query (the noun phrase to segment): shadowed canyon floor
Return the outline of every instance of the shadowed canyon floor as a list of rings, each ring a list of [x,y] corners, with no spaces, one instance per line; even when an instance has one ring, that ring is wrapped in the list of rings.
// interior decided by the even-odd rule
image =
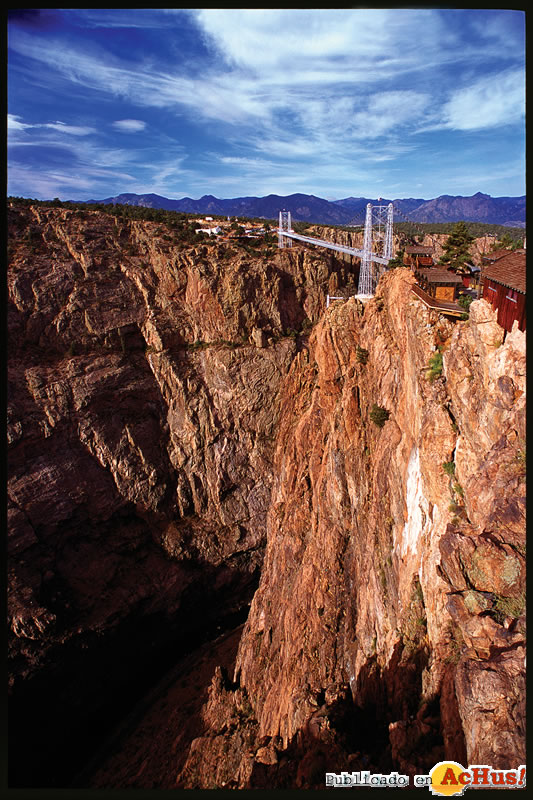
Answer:
[[[414,278],[408,269],[391,270],[382,277],[375,297],[364,308],[353,298],[326,308],[326,294],[357,283],[357,267],[313,250],[264,248],[258,252],[214,242],[185,244],[169,225],[41,206],[9,209],[8,326],[8,463],[11,785],[134,788],[322,788],[325,772],[371,767],[424,772],[443,758],[510,769],[525,763],[525,335],[516,329],[505,337],[485,301],[474,302],[468,321],[452,322],[425,307],[410,291]],[[428,360],[441,351],[443,368],[430,372]]]
[[[192,741],[205,731],[201,711],[208,698],[208,690],[216,668],[232,672],[243,625],[205,644],[180,662],[141,702],[102,745],[94,760],[74,781],[73,787],[112,788],[133,788],[140,785],[147,788],[175,789]]]

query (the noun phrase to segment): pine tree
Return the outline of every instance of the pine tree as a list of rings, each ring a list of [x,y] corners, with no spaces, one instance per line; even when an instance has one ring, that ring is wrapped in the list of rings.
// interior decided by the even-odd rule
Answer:
[[[474,241],[474,237],[469,233],[466,223],[464,221],[460,221],[455,224],[449,237],[444,245],[444,252],[439,261],[440,265],[447,265],[459,270],[465,269],[467,263],[471,262],[471,255],[469,250],[470,244]]]
[[[400,268],[405,266],[403,259],[404,255],[404,249],[400,249],[396,256],[389,261],[387,265],[387,269]]]
[[[500,237],[498,242],[494,244],[493,250],[503,249],[511,249],[516,248],[517,243],[513,240],[509,234],[505,233]]]

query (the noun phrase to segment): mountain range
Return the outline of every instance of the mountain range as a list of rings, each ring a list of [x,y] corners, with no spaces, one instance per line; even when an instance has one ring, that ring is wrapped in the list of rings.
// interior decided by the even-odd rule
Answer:
[[[188,213],[267,218],[276,220],[280,210],[291,211],[292,220],[334,225],[364,224],[366,204],[387,205],[393,201],[400,221],[410,220],[414,222],[426,223],[452,222],[461,220],[516,227],[525,227],[525,197],[495,197],[479,192],[471,196],[458,196],[444,195],[428,200],[417,198],[396,199],[352,197],[331,201],[311,195],[298,193],[285,196],[273,194],[263,197],[248,196],[229,199],[219,199],[212,195],[205,195],[196,200],[191,198],[171,199],[153,193],[145,194],[124,193],[101,200],[92,200],[87,203],[122,204],[157,208]]]

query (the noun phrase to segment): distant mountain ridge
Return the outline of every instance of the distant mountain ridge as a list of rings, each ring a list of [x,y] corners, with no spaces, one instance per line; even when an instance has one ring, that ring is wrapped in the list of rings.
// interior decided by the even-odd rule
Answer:
[[[330,201],[311,195],[299,193],[283,196],[273,194],[263,197],[241,197],[230,199],[219,199],[212,195],[206,195],[196,200],[191,198],[171,199],[152,193],[144,194],[124,193],[101,200],[91,200],[86,203],[123,204],[163,209],[189,213],[252,217],[263,217],[269,219],[276,219],[281,209],[290,211],[293,220],[325,224],[346,225],[353,222],[363,224],[367,203],[388,205],[392,201],[400,213],[399,218],[404,215],[414,222],[428,223],[451,222],[462,220],[515,227],[525,227],[526,197],[495,197],[479,192],[469,197],[444,195],[428,200],[417,198],[391,199],[379,198],[350,197],[334,201]]]

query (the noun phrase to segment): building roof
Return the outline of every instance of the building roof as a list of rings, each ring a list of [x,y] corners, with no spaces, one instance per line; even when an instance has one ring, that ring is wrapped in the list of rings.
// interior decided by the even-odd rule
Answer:
[[[407,246],[405,249],[405,253],[410,254],[432,254],[435,248],[427,246],[418,245],[416,246]]]
[[[485,254],[483,254],[482,259],[488,261],[493,262],[501,257],[507,255],[511,252],[507,249],[498,249],[500,250],[495,250]]]
[[[526,293],[526,256],[524,251],[520,252],[509,252],[492,263],[483,267],[482,272],[483,277],[518,291],[524,294]]]
[[[462,283],[462,278],[455,273],[450,271],[433,267],[434,268],[424,268],[416,270],[415,274],[419,274],[430,283],[448,283],[452,284],[457,283]]]

